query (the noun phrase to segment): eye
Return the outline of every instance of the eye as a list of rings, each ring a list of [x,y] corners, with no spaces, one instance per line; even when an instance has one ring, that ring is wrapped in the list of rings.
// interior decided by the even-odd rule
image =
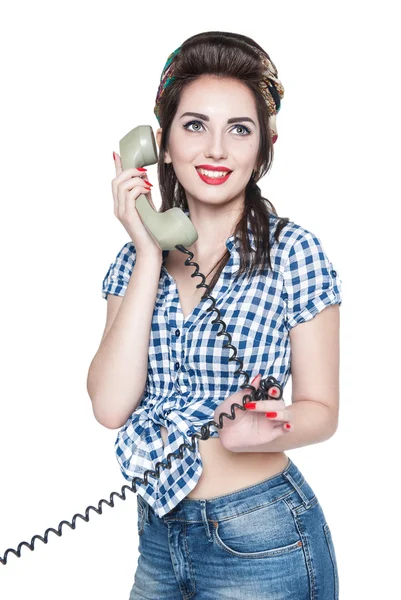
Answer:
[[[188,128],[192,125],[197,125],[203,127],[203,123],[197,120],[193,120],[183,125],[183,127],[189,131],[200,131],[200,129],[199,128],[195,129]],[[237,124],[233,126],[233,130],[235,128],[241,128],[247,133],[243,134],[240,134],[240,136],[244,137],[245,135],[249,135],[252,131],[247,127],[241,124]]]
[[[186,129],[190,131],[197,131],[200,129],[194,129],[196,130],[190,129],[189,130],[189,126],[194,124],[201,125],[203,128],[203,124],[199,121],[194,120],[189,122],[182,126]]]
[[[241,124],[238,124],[233,127],[241,128],[246,131],[247,135],[251,133],[251,130],[247,127]]]

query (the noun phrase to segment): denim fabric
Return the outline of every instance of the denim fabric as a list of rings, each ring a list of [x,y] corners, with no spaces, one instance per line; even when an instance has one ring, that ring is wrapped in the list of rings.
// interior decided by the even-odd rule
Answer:
[[[324,513],[314,492],[294,463],[290,460],[282,472],[259,483],[232,493],[206,500],[184,499],[164,517],[158,517],[149,504],[137,493],[138,512],[137,527],[139,538],[139,559],[129,600],[338,600],[339,590],[338,572],[333,541]]]

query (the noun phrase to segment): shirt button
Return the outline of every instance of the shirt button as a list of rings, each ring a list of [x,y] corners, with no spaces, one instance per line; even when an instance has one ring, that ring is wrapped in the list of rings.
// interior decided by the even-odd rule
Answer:
[[[180,335],[180,331],[177,329],[176,328],[175,335],[178,337]]]
[[[337,276],[337,272],[334,270],[332,270],[331,273],[333,277],[336,277]]]
[[[176,362],[175,364],[175,368],[177,371],[180,365],[179,362]]]
[[[191,430],[187,430],[187,435],[191,435],[192,433],[192,431]]]

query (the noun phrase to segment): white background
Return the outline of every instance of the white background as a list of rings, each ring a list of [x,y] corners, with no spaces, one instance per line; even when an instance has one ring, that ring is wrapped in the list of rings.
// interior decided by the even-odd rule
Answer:
[[[0,556],[78,514],[125,485],[113,451],[117,431],[104,428],[95,420],[86,388],[87,373],[104,329],[107,305],[100,292],[103,278],[128,235],[114,215],[110,181],[116,175],[112,155],[123,135],[139,124],[158,126],[153,110],[160,75],[168,55],[188,37],[202,31],[231,31],[248,35],[264,47],[276,65],[286,92],[277,118],[278,134],[272,171],[260,182],[263,194],[272,201],[280,216],[286,216],[318,235],[342,281],[341,334],[341,405],[339,430],[328,442],[287,452],[317,493],[331,528],[337,555],[342,600],[395,598],[399,590],[399,498],[395,490],[398,483],[400,426],[398,368],[400,330],[399,269],[399,168],[400,152],[399,34],[394,2],[248,2],[236,7],[226,0],[214,4],[113,2],[67,2],[15,2],[2,8],[0,46],[2,55],[0,248],[1,254],[1,326],[0,431],[1,477]],[[6,566],[0,565],[0,595],[4,600],[67,599],[127,600],[136,569],[138,538],[135,494],[129,493],[126,502],[117,499],[115,508],[103,507],[103,516],[91,511],[88,524],[78,518],[75,531],[64,525],[61,538],[51,532],[47,545],[36,539],[34,552],[23,546],[20,559],[9,553]],[[147,168],[155,204],[160,205],[155,164]]]

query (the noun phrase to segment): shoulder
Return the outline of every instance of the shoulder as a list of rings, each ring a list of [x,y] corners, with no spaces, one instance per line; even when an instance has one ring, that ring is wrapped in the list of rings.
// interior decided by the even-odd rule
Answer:
[[[307,239],[316,238],[316,234],[303,226],[295,222],[290,220],[284,226],[280,231],[279,236],[279,243],[284,247],[289,248],[294,246],[298,242]],[[274,233],[280,221],[280,217],[274,215],[270,215],[271,227]]]
[[[122,246],[122,247],[118,252],[116,256],[115,260],[113,264],[116,266],[124,267],[128,270],[132,269],[134,265],[136,256],[136,250],[134,245],[132,241],[130,240]]]
[[[294,254],[303,254],[305,250],[315,248],[319,250],[321,247],[321,240],[316,234],[300,224],[290,220],[279,230],[277,242],[275,235],[277,227],[280,222],[280,217],[274,215],[270,215],[271,231],[271,244],[275,249],[278,260],[278,264],[280,271],[284,271],[289,261]]]
[[[136,255],[135,247],[131,240],[129,242],[125,243],[117,253],[114,260],[110,265],[102,283],[102,288],[103,298],[107,298],[107,293],[112,293],[116,295],[124,295],[120,292],[124,292],[130,279],[134,267]]]
[[[129,257],[131,258],[136,255],[136,251],[135,246],[131,240],[128,241],[128,242],[123,245],[119,253],[123,256]]]

